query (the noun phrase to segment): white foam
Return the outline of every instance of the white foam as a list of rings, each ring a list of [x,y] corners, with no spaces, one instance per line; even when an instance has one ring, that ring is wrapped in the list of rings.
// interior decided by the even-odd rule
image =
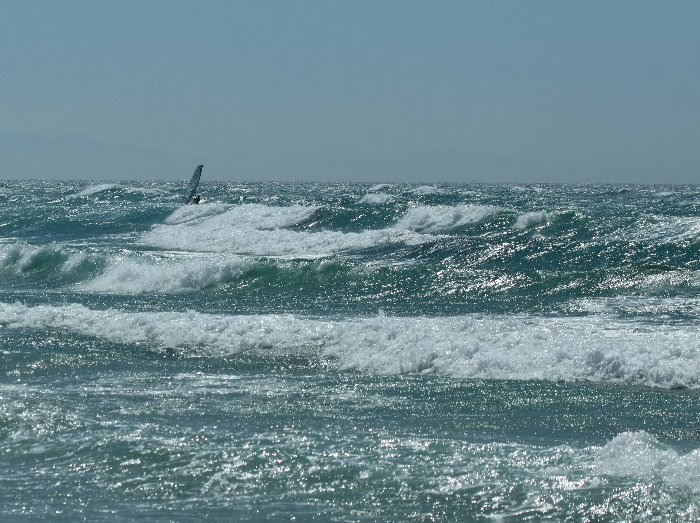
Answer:
[[[371,192],[375,192],[387,189],[393,187],[393,184],[382,183],[381,184],[377,184],[373,186],[368,190]]]
[[[459,377],[516,379],[583,380],[606,382],[632,382],[665,387],[700,387],[700,333],[692,327],[655,326],[646,330],[642,324],[618,322],[602,318],[543,318],[526,316],[438,318],[380,318],[343,328],[350,337],[327,351],[338,358],[345,368],[366,370],[377,373],[434,372]]]
[[[313,231],[286,229],[306,219],[318,208],[304,206],[276,207],[256,205],[235,206],[219,214],[210,214],[211,210],[201,211],[205,215],[195,215],[200,211],[180,210],[173,214],[165,224],[158,225],[140,237],[140,243],[164,249],[203,252],[225,252],[261,256],[274,256],[316,258],[339,252],[401,242],[415,244],[430,240],[422,235],[393,228],[346,233],[339,231],[321,230]]]
[[[672,484],[689,487],[696,491],[700,491],[700,448],[683,455],[674,450],[663,445],[653,436],[643,431],[639,432],[627,432],[620,434],[607,444],[596,452],[595,470],[600,474],[611,476],[622,476],[639,477],[647,479],[656,477]]]
[[[119,184],[109,183],[100,184],[88,187],[72,196],[76,197],[80,197],[89,196],[97,193],[102,192],[108,191],[119,187]]]
[[[134,194],[145,194],[150,195],[159,194],[165,194],[165,191],[157,188],[130,186],[125,186],[114,183],[101,183],[103,184],[92,185],[74,194],[68,196],[69,199],[91,196],[99,193],[111,191],[115,189],[119,189],[124,192]]]
[[[382,193],[370,193],[363,196],[359,201],[359,203],[378,204],[385,204],[394,201],[394,197],[388,194]]]
[[[700,217],[649,216],[641,223],[636,225],[633,230],[627,231],[624,235],[625,239],[635,241],[659,241],[667,243],[675,243],[688,240],[696,242],[700,240]],[[615,233],[614,239],[619,241],[619,233]]]
[[[239,227],[254,228],[260,230],[270,230],[284,228],[293,226],[309,218],[320,207],[316,206],[309,206],[295,205],[280,207],[257,204],[247,204],[233,207],[225,214],[225,221]]]
[[[76,289],[91,292],[120,294],[161,293],[176,293],[202,289],[226,282],[240,276],[256,265],[252,260],[229,255],[225,256],[210,255],[205,258],[163,258],[118,256],[112,259],[103,272],[93,280],[76,284]]]
[[[194,205],[183,205],[176,210],[169,216],[165,219],[165,223],[173,225],[193,221],[205,217],[222,213],[231,208],[230,205],[210,203]]]
[[[683,286],[694,287],[700,287],[700,271],[674,270],[667,272],[645,276],[642,280],[641,286],[648,288],[679,287]]]
[[[153,312],[129,313],[113,310],[92,310],[80,305],[28,307],[20,304],[0,304],[0,326],[12,328],[58,328],[124,343],[149,343],[156,347],[182,347],[203,346],[214,353],[223,355],[252,348],[271,350],[296,351],[313,349],[326,356],[335,358],[341,368],[383,374],[430,372],[454,377],[488,379],[588,381],[611,383],[632,383],[650,386],[700,388],[700,332],[693,326],[658,325],[648,328],[641,323],[617,321],[599,318],[556,318],[529,316],[472,316],[441,318],[379,316],[348,319],[318,319],[286,315],[240,316],[213,315],[196,312]]]
[[[624,315],[628,317],[632,315],[644,315],[652,317],[657,320],[661,320],[680,316],[689,319],[700,320],[700,298],[684,296],[665,297],[659,296],[636,296],[632,295],[601,298],[589,298],[577,300],[569,303],[565,309],[570,313],[582,314],[581,313],[605,315],[612,317],[616,315]],[[700,275],[696,271],[689,276],[694,279],[683,280],[683,283],[694,286],[700,286]],[[646,277],[640,279],[640,285],[652,287]],[[673,285],[680,285],[680,281],[673,281]]]
[[[476,205],[470,205],[448,206],[440,205],[438,206],[418,206],[410,209],[396,224],[396,228],[425,233],[442,233],[463,226],[477,223],[492,215],[502,211],[500,207]]]
[[[541,211],[527,212],[519,215],[513,227],[519,229],[524,229],[528,228],[545,223],[549,222],[549,214],[543,210]]]
[[[135,193],[139,193],[149,195],[160,195],[165,194],[168,192],[161,189],[144,187],[127,186],[123,188],[125,192],[134,194]]]
[[[127,313],[115,310],[93,310],[79,304],[60,306],[43,306],[29,307],[19,304],[0,304],[0,326],[7,328],[57,328],[120,343],[147,343],[156,348],[201,347],[223,355],[251,349],[290,349],[316,343],[324,337],[324,333],[315,322],[308,323],[289,316],[230,316],[203,314],[196,312],[147,312]]]
[[[211,203],[198,205],[183,205],[175,211],[165,220],[165,224],[176,225],[191,222],[195,225],[203,218],[216,217],[217,222],[223,222],[227,225],[242,228],[251,228],[266,230],[289,227],[303,221],[313,214],[319,208],[315,206],[307,206],[295,205],[284,207],[277,207],[258,204],[248,204],[235,206]]]
[[[443,190],[435,186],[423,185],[418,187],[412,188],[410,192],[419,195],[425,195],[440,194],[444,192]]]

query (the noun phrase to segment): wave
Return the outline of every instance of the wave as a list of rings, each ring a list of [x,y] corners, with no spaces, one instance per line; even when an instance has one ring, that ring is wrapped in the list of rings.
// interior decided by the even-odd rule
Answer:
[[[204,203],[197,205],[184,205],[180,207],[165,219],[165,223],[171,225],[175,225],[193,221],[210,216],[220,214],[230,209],[231,205],[210,203]]]
[[[110,191],[120,186],[114,183],[105,183],[91,186],[84,189],[73,195],[73,197],[81,197],[90,196],[102,192]]]
[[[25,278],[35,279],[40,278],[52,278],[59,274],[65,277],[80,278],[90,274],[102,264],[103,256],[92,256],[86,251],[53,244],[38,246],[23,242],[0,244],[0,275],[6,280]]]
[[[122,185],[115,183],[102,183],[100,184],[92,185],[73,194],[68,196],[69,199],[81,198],[98,195],[104,193],[118,192],[128,194],[151,195],[160,195],[164,194],[164,191],[160,189],[144,187]]]
[[[662,296],[645,296],[625,296],[598,298],[587,298],[574,300],[566,304],[564,308],[568,313],[579,314],[589,314],[624,317],[628,318],[636,316],[655,320],[655,322],[676,320],[687,322],[692,321],[696,322],[700,321],[700,298],[683,296],[666,297]],[[700,274],[694,274],[694,286],[700,286]]]
[[[251,259],[228,256],[209,256],[204,260],[197,258],[184,259],[178,258],[141,258],[119,256],[109,261],[103,272],[91,280],[79,283],[74,287],[81,291],[112,294],[177,293],[198,290],[233,281],[259,265]]]
[[[659,241],[665,243],[678,243],[686,241],[691,241],[695,242],[700,241],[700,218],[696,217],[652,216],[647,216],[642,222],[635,225],[634,230],[630,230],[625,233],[623,237],[629,241]]]
[[[606,382],[630,382],[663,387],[700,387],[700,333],[691,327],[656,326],[646,330],[642,324],[617,322],[602,318],[546,318],[525,316],[489,317],[468,317],[440,319],[418,318],[380,318],[365,322],[365,327],[352,334],[355,344],[343,343],[329,350],[342,361],[345,368],[390,374],[409,372],[436,372],[456,377],[512,379],[528,380],[533,379]]]
[[[415,187],[410,189],[410,192],[417,195],[429,195],[440,194],[444,193],[444,190],[438,187],[434,186],[426,185]]]
[[[380,205],[389,203],[394,201],[394,197],[388,194],[382,193],[370,193],[363,196],[359,201],[359,203],[375,204]]]
[[[532,227],[541,224],[545,224],[549,221],[550,217],[546,211],[542,210],[542,211],[527,212],[519,215],[514,226],[517,229],[524,229]]]
[[[411,208],[396,224],[396,228],[423,233],[437,233],[446,232],[464,226],[478,223],[489,217],[502,211],[501,207],[478,205],[467,205],[451,206],[440,205],[436,206],[420,206]]]
[[[646,328],[642,323],[586,318],[519,316],[468,316],[444,318],[376,316],[345,319],[323,319],[284,315],[227,316],[190,312],[123,312],[116,310],[93,310],[78,304],[59,306],[30,306],[0,303],[0,326],[7,328],[60,329],[122,343],[144,343],[159,349],[200,348],[215,357],[247,350],[303,351],[314,350],[321,356],[334,358],[342,369],[369,372],[375,374],[434,373],[457,378],[574,381],[629,384],[668,388],[700,388],[700,332],[693,326],[658,325]]]
[[[152,230],[142,235],[139,240],[141,244],[156,248],[200,252],[224,252],[260,256],[276,256],[306,258],[317,258],[336,253],[397,243],[418,244],[431,240],[422,235],[393,228],[367,230],[360,232],[347,232],[328,230],[295,230],[289,228],[307,221],[319,207],[297,205],[286,207],[273,207],[256,204],[234,206],[222,212],[220,207],[194,211],[180,209],[166,219],[166,223],[154,226]]]
[[[594,469],[599,474],[610,476],[626,476],[648,478],[658,477],[670,484],[689,487],[700,493],[700,448],[685,454],[679,454],[676,450],[669,448],[662,444],[653,436],[643,431],[638,432],[627,432],[620,434],[596,452]]]
[[[10,244],[0,245],[0,278],[8,283],[46,281],[56,285],[72,285],[75,290],[89,292],[113,294],[174,293],[203,289],[231,281],[245,274],[259,265],[255,260],[229,255],[209,255],[205,257],[185,257],[168,253],[139,253],[131,251],[121,254],[99,253],[87,248],[78,248],[54,244],[38,246],[21,242]]]
[[[370,193],[371,192],[375,192],[383,190],[392,188],[394,184],[383,183],[379,183],[381,184],[376,184],[369,188]]]

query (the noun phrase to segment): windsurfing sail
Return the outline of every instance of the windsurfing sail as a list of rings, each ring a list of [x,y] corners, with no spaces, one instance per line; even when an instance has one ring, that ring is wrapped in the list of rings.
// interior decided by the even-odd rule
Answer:
[[[203,167],[203,163],[202,165],[198,165],[193,174],[186,192],[185,196],[183,200],[183,204],[189,204],[193,199],[195,195],[200,179]]]

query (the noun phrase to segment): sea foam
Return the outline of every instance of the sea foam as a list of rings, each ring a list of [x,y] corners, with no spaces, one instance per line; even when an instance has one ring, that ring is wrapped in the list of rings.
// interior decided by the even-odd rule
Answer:
[[[79,305],[29,307],[21,304],[0,304],[0,326],[7,328],[59,328],[120,343],[147,343],[156,348],[200,347],[212,354],[225,355],[249,349],[279,350],[292,352],[313,349],[323,356],[334,358],[342,369],[363,371],[376,374],[433,373],[460,378],[583,381],[610,383],[629,383],[668,388],[679,387],[700,388],[700,333],[691,326],[657,326],[649,329],[638,323],[586,318],[547,318],[527,316],[468,316],[441,318],[376,316],[347,319],[322,319],[285,315],[215,315],[196,312],[122,312],[115,310],[95,310]]]
[[[536,211],[532,212],[527,212],[519,215],[514,226],[515,228],[520,229],[524,229],[528,228],[548,222],[549,218],[549,214],[545,211]]]
[[[110,191],[120,186],[118,184],[110,183],[104,183],[106,184],[101,184],[90,186],[80,191],[72,196],[77,197],[81,197],[90,196],[102,192]]]
[[[175,293],[197,290],[228,282],[244,274],[256,266],[255,260],[228,255],[210,255],[203,260],[198,257],[184,258],[166,257],[162,258],[118,256],[111,259],[102,273],[93,279],[75,285],[76,289],[91,292],[114,294]]]
[[[456,228],[480,222],[490,216],[502,212],[501,208],[493,206],[471,205],[447,206],[441,205],[439,206],[418,206],[410,209],[396,224],[396,228],[431,234],[447,232]]]
[[[696,242],[700,241],[700,218],[694,217],[656,216],[647,216],[632,228],[622,233],[624,238],[631,241],[650,241],[666,243],[678,243],[688,241]]]
[[[394,197],[388,194],[384,193],[368,193],[362,197],[359,201],[359,203],[373,204],[377,205],[386,204],[394,201]]]
[[[151,195],[159,195],[164,194],[164,190],[158,188],[154,188],[134,186],[130,186],[113,183],[104,183],[90,186],[78,192],[68,196],[69,199],[85,197],[96,195],[100,193],[118,190],[124,193]]]
[[[197,252],[224,252],[260,256],[273,256],[315,258],[345,251],[395,243],[419,244],[430,239],[425,236],[398,228],[391,228],[353,232],[326,230],[296,230],[289,228],[306,220],[316,211],[317,207],[305,206],[274,207],[256,204],[236,206],[219,213],[215,208],[201,211],[179,210],[169,217],[164,224],[157,225],[150,231],[141,236],[139,242],[152,247]]]
[[[689,487],[696,492],[700,492],[700,448],[685,454],[681,454],[659,442],[654,436],[643,431],[621,433],[595,453],[595,471],[601,475],[616,476],[641,477],[646,479],[659,478],[670,484]]]

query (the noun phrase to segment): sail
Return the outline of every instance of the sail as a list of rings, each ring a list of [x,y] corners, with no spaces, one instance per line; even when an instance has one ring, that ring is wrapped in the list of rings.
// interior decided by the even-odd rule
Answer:
[[[196,192],[200,179],[203,167],[203,163],[202,165],[198,165],[193,174],[186,192],[183,202],[185,204],[189,204],[194,196]]]

